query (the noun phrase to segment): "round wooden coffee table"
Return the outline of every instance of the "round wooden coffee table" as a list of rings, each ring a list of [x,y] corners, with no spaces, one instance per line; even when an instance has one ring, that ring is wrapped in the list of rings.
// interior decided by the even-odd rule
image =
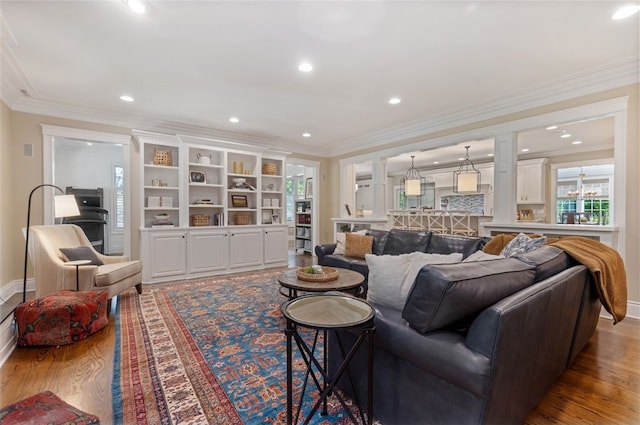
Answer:
[[[301,280],[297,278],[297,269],[290,269],[283,273],[278,277],[278,281],[281,286],[280,291],[282,295],[287,296],[291,299],[298,298],[298,291],[311,292],[341,291],[355,289],[361,286],[364,281],[364,276],[358,272],[346,269],[338,268],[338,279],[326,282],[313,282]],[[283,290],[288,289],[288,293]]]

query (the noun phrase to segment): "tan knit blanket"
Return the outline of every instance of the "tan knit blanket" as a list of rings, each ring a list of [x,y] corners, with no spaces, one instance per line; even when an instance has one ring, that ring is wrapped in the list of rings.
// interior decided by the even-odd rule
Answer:
[[[605,309],[613,316],[614,325],[625,317],[627,308],[627,291],[626,272],[623,260],[617,251],[595,240],[582,237],[564,237],[550,244],[564,250],[570,256],[588,268],[595,282],[598,295]]]
[[[593,277],[599,298],[606,310],[613,316],[614,324],[622,320],[626,316],[627,302],[627,295],[626,272],[622,258],[617,251],[597,241],[588,238],[571,236],[567,237],[548,239],[547,244],[555,246],[563,250],[574,259],[587,267]],[[511,234],[498,234],[491,239],[482,250],[488,253],[497,255],[516,236]],[[528,235],[532,237],[539,237],[539,235]]]

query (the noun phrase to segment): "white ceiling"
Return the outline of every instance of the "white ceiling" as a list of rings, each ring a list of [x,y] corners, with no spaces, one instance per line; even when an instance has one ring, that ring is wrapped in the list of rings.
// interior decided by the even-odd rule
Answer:
[[[88,1],[2,1],[0,5],[2,37],[1,99],[13,110],[47,114],[149,130],[190,133],[263,143],[269,147],[321,156],[335,156],[401,139],[407,128],[420,127],[466,111],[470,113],[483,107],[497,115],[503,110],[492,106],[510,104],[513,111],[527,106],[515,101],[536,92],[557,92],[561,97],[563,85],[575,78],[600,75],[599,90],[616,83],[615,78],[602,78],[606,70],[637,69],[639,50],[639,15],[618,22],[609,17],[624,1],[387,1],[383,2],[305,1],[150,1],[150,13],[141,16],[131,13],[120,0]],[[301,73],[296,68],[303,59],[315,65],[312,73]],[[118,97],[126,92],[136,98],[134,103],[123,103]],[[392,106],[386,102],[392,96],[400,96],[402,103]],[[236,115],[241,121],[233,125],[227,119]],[[302,132],[311,132],[311,138],[302,138]]]

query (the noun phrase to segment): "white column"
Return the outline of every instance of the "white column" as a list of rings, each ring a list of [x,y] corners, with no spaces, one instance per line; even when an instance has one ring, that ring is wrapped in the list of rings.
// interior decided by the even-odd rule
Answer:
[[[496,136],[494,140],[494,213],[493,219],[495,223],[515,223],[516,215],[517,204],[516,200],[517,178],[517,137],[516,133],[510,133]]]
[[[373,210],[372,217],[386,217],[387,204],[386,200],[387,188],[387,167],[386,169],[387,162],[386,158],[378,158],[372,161]]]
[[[355,218],[356,206],[355,190],[356,178],[355,168],[354,164],[340,164],[340,196],[339,217],[348,217],[345,205],[348,205],[351,211],[351,217]]]

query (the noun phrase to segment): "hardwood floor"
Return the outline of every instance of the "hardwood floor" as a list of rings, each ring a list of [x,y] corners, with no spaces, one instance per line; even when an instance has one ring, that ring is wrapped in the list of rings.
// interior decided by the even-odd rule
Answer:
[[[526,420],[526,425],[559,424],[640,424],[640,320],[628,318],[614,326],[609,320],[600,318],[596,333],[576,360],[565,372]],[[111,399],[111,387],[115,336],[114,315],[111,315],[108,327],[80,343],[60,347],[44,348],[16,348],[0,370],[0,407],[10,404],[44,390],[50,390],[69,403],[81,409],[99,416],[102,424],[112,424]],[[289,259],[291,267],[310,265],[312,257],[308,255],[291,255]]]

